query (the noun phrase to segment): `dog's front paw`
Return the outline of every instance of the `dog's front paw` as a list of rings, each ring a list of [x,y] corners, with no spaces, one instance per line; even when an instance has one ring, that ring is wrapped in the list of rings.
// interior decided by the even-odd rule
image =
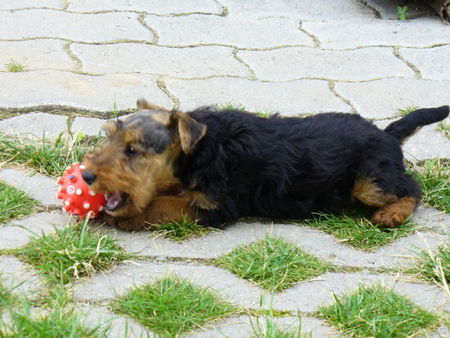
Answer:
[[[373,214],[372,220],[375,224],[386,227],[390,227],[390,228],[398,226],[402,224],[403,224],[406,219],[407,218],[403,215],[399,214],[395,212],[391,212],[391,210],[386,210],[380,209]]]
[[[105,214],[103,218],[104,222],[108,225],[115,228],[126,231],[134,231],[141,230],[145,229],[145,222],[142,221],[141,218],[128,218],[114,217],[110,215],[106,214]]]

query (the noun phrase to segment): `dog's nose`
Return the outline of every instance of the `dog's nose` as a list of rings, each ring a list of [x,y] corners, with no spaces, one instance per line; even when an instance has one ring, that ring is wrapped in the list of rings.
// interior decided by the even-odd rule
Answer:
[[[82,177],[87,184],[90,185],[94,183],[97,177],[94,173],[88,170],[84,170],[82,173]]]

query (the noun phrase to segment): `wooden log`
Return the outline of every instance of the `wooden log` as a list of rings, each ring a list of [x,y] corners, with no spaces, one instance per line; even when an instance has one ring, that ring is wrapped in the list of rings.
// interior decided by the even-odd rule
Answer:
[[[437,12],[447,24],[450,24],[450,0],[430,0],[428,1],[430,5],[430,6],[434,8]]]

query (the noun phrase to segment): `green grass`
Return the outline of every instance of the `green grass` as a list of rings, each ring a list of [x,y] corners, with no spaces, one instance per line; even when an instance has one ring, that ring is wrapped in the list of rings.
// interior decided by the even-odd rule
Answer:
[[[202,236],[209,233],[214,230],[213,228],[205,227],[197,224],[196,220],[192,221],[187,218],[183,218],[182,220],[163,224],[152,224],[148,229],[160,234],[163,237],[176,241],[181,241],[189,239],[196,237]]]
[[[23,65],[17,62],[12,59],[11,59],[9,63],[6,64],[8,72],[22,72],[26,70],[26,67]]]
[[[211,322],[225,317],[236,312],[235,308],[207,289],[197,287],[193,285],[188,281],[179,279],[175,277],[167,277],[158,281],[153,284],[149,284],[135,288],[127,294],[116,301],[112,306],[114,311],[124,314],[127,314],[156,333],[165,336],[175,336],[188,331],[202,327]]]
[[[258,241],[245,246],[236,248],[230,253],[216,260],[217,265],[231,271],[235,274],[245,279],[249,280],[270,291],[280,291],[288,288],[300,281],[306,280],[320,275],[333,268],[330,263],[322,262],[317,258],[303,251],[293,244],[285,242],[284,239],[268,236],[263,240]]]
[[[9,318],[8,321],[0,321],[0,337],[25,338],[31,337],[36,338],[58,338],[63,337],[67,338],[90,337],[103,337],[107,335],[109,328],[108,326],[103,328],[99,326],[91,327],[87,327],[83,325],[81,317],[75,312],[72,304],[70,304],[68,296],[64,291],[58,289],[52,292],[52,296],[48,304],[43,308],[37,309],[27,298],[23,296],[12,298],[3,304],[5,307],[4,311]]]
[[[43,138],[39,139],[25,140],[0,134],[0,161],[27,165],[31,167],[39,173],[55,177],[61,175],[67,167],[76,162],[81,161],[84,154],[93,148],[103,140],[99,137],[74,137],[68,140],[60,136],[54,140],[50,140]]]
[[[399,295],[393,291],[380,285],[373,286],[360,286],[357,291],[349,295],[340,297],[334,295],[334,303],[329,306],[319,308],[319,315],[346,334],[352,337],[375,337],[379,338],[392,337],[408,337],[423,329],[430,329],[436,327],[438,324],[437,316],[420,308],[404,297]]]
[[[411,221],[407,221],[399,227],[391,228],[382,228],[372,223],[370,217],[372,211],[361,208],[353,209],[337,214],[316,213],[313,218],[304,221],[305,224],[313,228],[316,228],[334,236],[342,242],[355,248],[369,251],[373,251],[384,245],[391,243],[399,238],[413,233],[416,227]]]
[[[397,6],[397,16],[399,20],[403,21],[407,20],[408,10],[408,6]]]
[[[450,284],[450,234],[448,237],[448,242],[441,245],[434,252],[430,250],[416,249],[415,254],[417,262],[413,267],[407,270],[407,272],[416,274],[421,278],[427,281],[436,283],[444,288],[442,289],[449,291],[448,285]]]
[[[11,294],[9,289],[7,288],[0,282],[0,316],[3,309],[10,305],[11,301]]]
[[[438,123],[438,128],[444,135],[445,136],[450,139],[450,122],[444,121],[442,121]]]
[[[417,106],[409,106],[407,107],[398,109],[399,114],[403,116],[404,116],[420,108]]]
[[[413,168],[415,172],[413,174],[422,186],[422,201],[427,204],[435,208],[450,214],[450,160],[446,159],[434,159],[423,161],[420,165]]]
[[[50,281],[57,282],[66,283],[78,278],[91,275],[96,271],[109,269],[120,262],[134,257],[133,253],[128,255],[115,239],[105,235],[100,235],[91,231],[87,227],[87,219],[83,223],[79,223],[61,230],[60,228],[53,234],[32,238],[27,246],[17,250],[18,256],[24,261],[31,264],[47,277]]]
[[[15,218],[32,214],[36,210],[37,202],[32,199],[25,193],[1,182],[0,183],[0,224],[12,219]]]

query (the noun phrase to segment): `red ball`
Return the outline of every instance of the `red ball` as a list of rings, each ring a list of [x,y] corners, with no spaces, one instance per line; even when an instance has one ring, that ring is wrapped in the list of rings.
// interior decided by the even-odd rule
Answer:
[[[63,200],[63,210],[64,210],[71,214],[85,219],[90,212],[90,218],[94,218],[98,216],[100,212],[102,212],[106,202],[105,195],[93,192],[81,176],[83,171],[85,168],[83,164],[75,163],[73,165],[67,168],[62,177],[58,178],[57,183],[61,185],[56,198]]]

